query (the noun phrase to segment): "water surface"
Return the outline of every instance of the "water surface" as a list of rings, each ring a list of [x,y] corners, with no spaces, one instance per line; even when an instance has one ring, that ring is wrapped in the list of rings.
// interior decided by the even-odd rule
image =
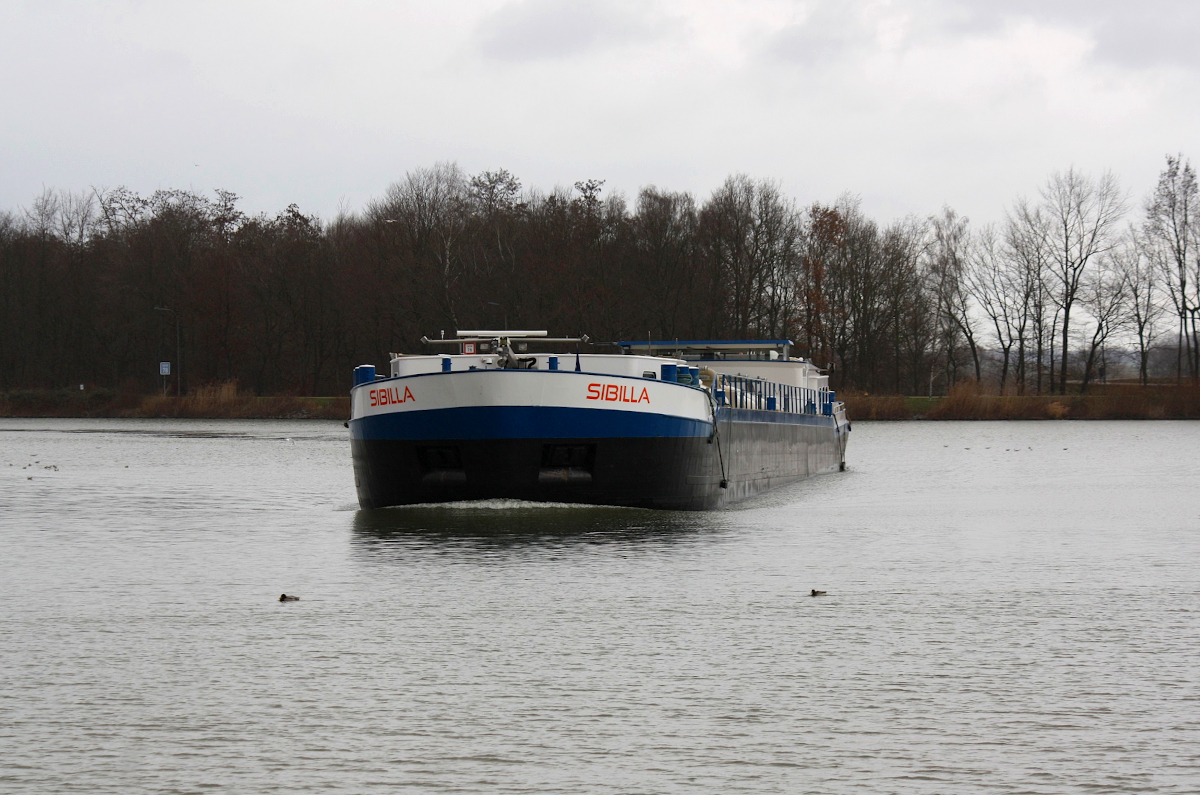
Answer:
[[[686,513],[505,503],[357,511],[346,432],[338,422],[0,420],[0,791],[22,793],[431,791],[563,793],[706,792],[1195,792],[1200,790],[1200,423],[855,423],[847,473],[819,477],[719,513]],[[300,602],[278,604],[280,592],[300,594]]]

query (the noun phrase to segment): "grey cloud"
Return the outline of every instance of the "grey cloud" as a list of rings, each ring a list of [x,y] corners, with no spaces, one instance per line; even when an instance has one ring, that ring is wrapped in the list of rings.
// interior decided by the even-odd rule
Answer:
[[[1112,21],[1097,30],[1098,57],[1115,63],[1137,67],[1163,65],[1179,66],[1194,69],[1200,67],[1200,6],[1193,2],[1165,3],[1151,4],[1136,9],[1132,6],[1113,16]],[[1162,13],[1154,13],[1154,6],[1162,5]]]
[[[823,2],[813,6],[808,16],[801,22],[793,24],[779,31],[772,39],[766,48],[768,53],[783,60],[811,66],[833,61],[872,44],[872,34],[854,14],[852,5],[841,2]]]
[[[1094,60],[1128,68],[1171,66],[1193,69],[1200,68],[1200,2],[1193,0],[1005,0],[907,0],[891,7],[890,12],[904,14],[909,46],[947,37],[992,34],[1023,20],[1075,29],[1091,38],[1095,45]],[[816,0],[806,19],[779,32],[767,47],[767,52],[775,57],[805,65],[817,65],[875,46],[875,31],[870,28],[870,19],[857,16],[854,9],[861,7],[838,0]]]
[[[521,0],[504,6],[481,21],[475,32],[476,45],[484,55],[494,59],[512,61],[527,61],[561,59],[608,47],[652,41],[671,31],[675,26],[674,21],[654,18],[643,11],[641,6],[591,0],[564,3],[557,0]]]
[[[988,33],[1021,19],[1072,27],[1087,32],[1097,45],[1094,55],[1097,60],[1134,68],[1166,65],[1190,68],[1200,67],[1200,4],[1193,0],[1016,0],[998,3],[993,0],[927,0],[918,4],[931,11],[932,18],[943,20],[941,27],[948,33]]]

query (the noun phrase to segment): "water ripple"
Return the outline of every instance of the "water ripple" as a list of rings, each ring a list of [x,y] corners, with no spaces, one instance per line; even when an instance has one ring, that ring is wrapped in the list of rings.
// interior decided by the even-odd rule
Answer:
[[[2,420],[0,432],[0,791],[20,793],[431,791],[538,793],[735,792],[1196,792],[1200,778],[1200,587],[1200,512],[1194,505],[1200,423],[856,423],[849,473],[807,481],[728,511],[696,514],[496,501],[356,512],[345,430],[335,423]]]

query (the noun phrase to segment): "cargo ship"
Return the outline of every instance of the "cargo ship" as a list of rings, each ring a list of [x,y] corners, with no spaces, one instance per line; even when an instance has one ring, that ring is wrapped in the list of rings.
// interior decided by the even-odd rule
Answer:
[[[791,340],[622,341],[610,346],[612,353],[578,352],[588,338],[550,338],[546,331],[465,330],[451,339],[423,340],[428,349],[447,348],[447,353],[391,356],[386,376],[369,364],[355,368],[349,425],[357,495],[362,508],[500,498],[682,510],[712,510],[811,476],[843,469],[851,424],[820,368],[792,354]],[[574,343],[575,353],[560,352]]]

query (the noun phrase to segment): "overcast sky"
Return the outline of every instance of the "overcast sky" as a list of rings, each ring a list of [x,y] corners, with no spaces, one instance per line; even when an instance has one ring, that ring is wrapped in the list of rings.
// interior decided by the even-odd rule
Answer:
[[[0,0],[0,113],[0,210],[25,206],[44,188],[129,187],[145,194],[157,188],[231,189],[249,211],[278,211],[291,202],[329,219],[341,208],[356,211],[411,169],[453,160],[469,173],[507,167],[528,187],[547,189],[594,177],[631,197],[646,184],[693,192],[703,199],[732,172],[776,180],[799,202],[832,201],[845,192],[861,195],[866,211],[884,222],[909,213],[927,215],[947,204],[978,221],[996,220],[1017,194],[1032,194],[1054,169],[1113,170],[1139,204],[1170,151],[1200,159],[1200,3],[1195,0],[842,0],[709,2],[705,0],[447,0],[227,2]]]

